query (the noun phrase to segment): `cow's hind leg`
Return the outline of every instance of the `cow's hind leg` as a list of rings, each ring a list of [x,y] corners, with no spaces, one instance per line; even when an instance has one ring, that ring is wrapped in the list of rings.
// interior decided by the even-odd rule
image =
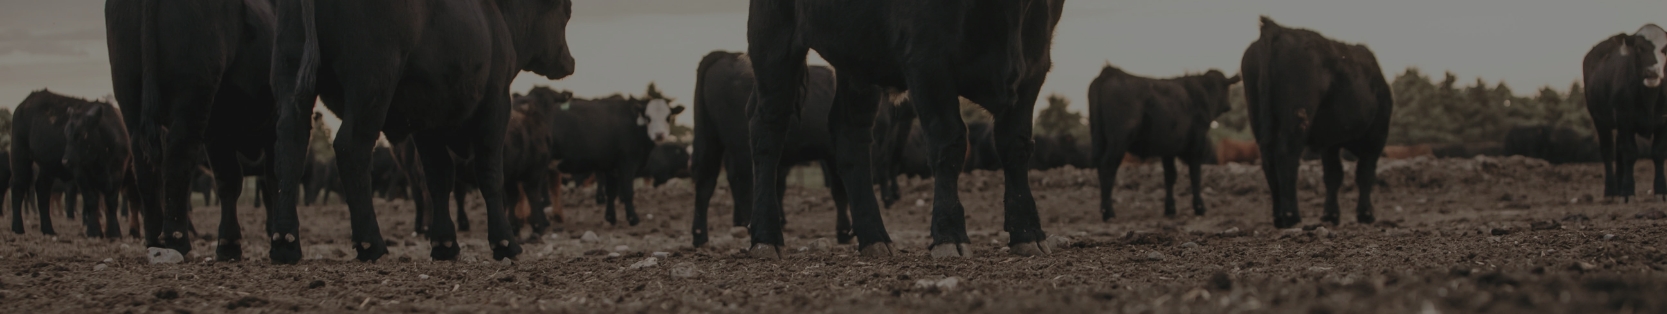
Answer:
[[[1053,248],[1043,242],[1048,237],[1042,228],[1038,210],[1030,185],[1029,174],[1029,163],[1034,147],[1033,137],[1034,107],[1044,79],[1038,76],[1024,79],[1018,88],[1016,101],[1003,112],[996,114],[993,132],[1004,172],[1005,193],[1004,198],[1005,219],[1004,228],[1010,235],[1009,247],[1012,254],[1028,256],[1049,254]],[[954,104],[945,108],[956,108]],[[962,240],[966,239],[963,231]]]
[[[697,124],[706,125],[715,130],[696,130],[691,159],[691,174],[695,185],[696,199],[692,220],[691,233],[693,246],[698,247],[703,246],[709,239],[708,213],[711,199],[714,193],[722,164],[728,159],[716,130],[717,126],[704,122],[699,114],[701,109],[697,109]],[[732,172],[730,176],[731,188],[731,195],[735,193],[736,187],[733,183],[738,176]],[[559,208],[560,199],[556,196],[553,203]],[[737,214],[733,217],[738,221],[742,216]],[[559,178],[551,181],[560,184]],[[745,152],[736,152],[736,154],[745,154]]]
[[[27,137],[19,135],[13,139],[13,156],[11,156],[11,164],[6,166],[14,170],[9,183],[12,197],[10,203],[12,211],[11,224],[11,229],[16,235],[25,233],[23,217],[24,207],[29,204],[25,202],[28,198],[28,194],[33,184],[32,180],[36,171],[32,170],[33,161],[28,154],[20,153],[28,151]],[[19,121],[14,123],[23,123]]]
[[[634,204],[634,190],[633,186],[636,172],[638,171],[637,167],[619,167],[613,174],[613,179],[609,188],[609,194],[610,207],[616,197],[623,207],[628,225],[635,226],[640,223],[640,219],[636,211]],[[626,164],[643,164],[640,162],[630,161]]]
[[[517,240],[510,232],[506,216],[504,192],[504,135],[509,115],[509,95],[504,92],[508,86],[488,86],[489,92],[480,107],[473,134],[464,135],[467,143],[472,144],[473,156],[471,162],[478,187],[485,201],[489,245],[492,249],[494,259],[513,259],[521,253],[522,249]]]
[[[1182,158],[1188,164],[1189,170],[1189,179],[1191,186],[1193,208],[1196,215],[1201,216],[1205,214],[1206,210],[1206,206],[1202,197],[1203,188],[1202,187],[1202,165],[1205,153],[1195,154],[1190,158]]]
[[[1163,170],[1165,190],[1164,207],[1163,213],[1165,217],[1174,217],[1176,214],[1176,202],[1174,198],[1174,185],[1178,178],[1178,171],[1174,163],[1175,159],[1173,156],[1164,156],[1159,159]]]
[[[68,193],[67,196],[73,198],[78,196],[82,198],[83,214],[82,218],[85,229],[85,233],[88,238],[101,238],[105,235],[99,220],[99,200],[101,189],[92,188],[91,186],[84,185],[74,191],[74,193]],[[88,181],[78,177],[76,184],[81,184]],[[66,207],[66,212],[73,211],[73,209]]]
[[[45,235],[54,235],[56,234],[51,221],[50,213],[52,205],[53,195],[53,179],[49,178],[53,175],[47,171],[43,170],[38,173],[34,185],[35,194],[36,200],[35,205],[39,213],[39,219],[41,232]],[[22,230],[20,226],[17,230]]]
[[[1654,167],[1653,194],[1656,198],[1663,200],[1667,200],[1667,176],[1664,176],[1667,172],[1663,170],[1664,161],[1667,161],[1667,127],[1656,129],[1652,137],[1651,155]]]
[[[829,117],[830,132],[833,137],[833,173],[825,173],[824,176],[834,176],[831,181],[843,189],[833,191],[844,195],[851,219],[850,232],[857,238],[859,251],[866,255],[892,255],[892,241],[886,229],[873,188],[871,144],[873,140],[872,130],[880,98],[878,89],[871,85],[866,85],[847,76],[837,78],[835,101]],[[957,256],[971,256],[965,230],[961,229],[957,238],[955,230],[946,230],[947,235],[941,236],[934,233],[934,256],[941,252]],[[964,226],[964,221],[950,222],[950,226]],[[963,214],[955,213],[956,218],[964,219]]]
[[[1599,144],[1600,153],[1604,169],[1604,196],[1619,196],[1618,181],[1619,177],[1616,171],[1616,166],[1615,135],[1615,128],[1606,128],[1599,125],[1596,131]]]
[[[1340,207],[1338,197],[1339,191],[1344,175],[1341,163],[1340,147],[1324,147],[1322,152],[1323,178],[1326,189],[1325,194],[1325,198],[1324,211],[1321,218],[1322,222],[1334,224],[1340,223]]]
[[[413,137],[416,153],[423,163],[412,167],[423,167],[426,184],[425,190],[430,192],[439,191],[449,191],[456,182],[454,173],[456,167],[445,143],[436,136],[431,138],[425,133]],[[427,193],[415,197],[427,196],[430,226],[427,234],[431,244],[431,257],[436,260],[455,260],[460,252],[460,247],[457,241],[457,231],[448,209],[450,193]]]
[[[242,259],[241,235],[241,228],[237,216],[237,204],[243,189],[244,175],[235,151],[228,149],[214,148],[209,151],[208,158],[215,172],[214,177],[226,179],[216,180],[216,188],[221,197],[221,217],[218,229],[218,240],[215,261],[233,261]]]
[[[839,170],[834,161],[825,160],[821,162],[822,166],[825,186],[829,189],[835,206],[836,222],[836,238],[839,244],[848,244],[855,236],[852,230],[852,222],[849,216],[849,202],[847,198],[847,192],[839,175]]]
[[[454,185],[453,190],[455,201],[457,204],[457,209],[455,213],[457,229],[460,231],[470,231],[471,229],[466,209],[468,197],[468,191],[467,186],[460,183]],[[467,174],[454,174],[457,175],[469,175]]]
[[[1363,224],[1370,224],[1376,221],[1371,199],[1371,195],[1377,182],[1376,173],[1376,168],[1384,146],[1384,138],[1380,138],[1373,142],[1368,142],[1349,149],[1359,157],[1356,164],[1356,187],[1359,193],[1356,214],[1357,222]],[[1378,134],[1387,134],[1387,132],[1381,132]]]
[[[1637,136],[1636,132],[1625,130],[1621,130],[1617,136],[1617,165],[1616,169],[1617,175],[1617,194],[1623,198],[1623,202],[1629,202],[1631,197],[1636,193],[1634,169],[1638,159],[1636,138]]]
[[[103,212],[105,221],[105,231],[104,236],[113,239],[121,237],[119,210],[120,206],[117,196],[119,191],[116,184],[107,182],[100,190],[103,191],[101,197],[100,206],[104,208]],[[115,180],[119,182],[120,178],[110,178],[106,180]]]
[[[1119,140],[1113,140],[1110,135],[1105,135],[1097,164],[1096,171],[1098,176],[1101,202],[1100,209],[1102,216],[1102,221],[1108,221],[1115,217],[1115,201],[1114,193],[1117,182],[1118,173],[1127,149]],[[1103,136],[1095,134],[1096,138]]]

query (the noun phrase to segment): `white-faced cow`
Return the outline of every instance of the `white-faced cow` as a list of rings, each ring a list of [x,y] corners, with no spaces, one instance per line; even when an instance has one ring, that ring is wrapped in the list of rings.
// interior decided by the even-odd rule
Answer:
[[[1667,63],[1667,31],[1654,24],[1647,24],[1633,34],[1617,34],[1599,43],[1590,50],[1583,60],[1583,69],[1587,107],[1593,120],[1605,169],[1605,196],[1617,196],[1628,200],[1635,192],[1633,173],[1635,161],[1639,159],[1636,136],[1653,137],[1652,153],[1655,170],[1654,191],[1657,196],[1667,196],[1667,176],[1663,175],[1663,161],[1667,156],[1667,110],[1667,88],[1661,88],[1664,67]]]
[[[1321,151],[1326,193],[1325,211],[1321,221],[1332,223],[1340,222],[1337,194],[1343,179],[1340,150],[1345,148],[1358,157],[1356,180],[1359,196],[1356,217],[1359,223],[1374,223],[1370,194],[1376,184],[1375,167],[1386,142],[1393,101],[1391,94],[1374,54],[1366,46],[1345,44],[1328,39],[1311,30],[1282,27],[1264,15],[1261,19],[1260,38],[1248,47],[1242,59],[1241,68],[1252,128],[1263,159],[1262,167],[1272,195],[1275,227],[1286,228],[1296,226],[1301,221],[1296,191],[1299,162],[1305,148],[1311,147]]]
[[[617,199],[624,207],[627,224],[634,226],[641,223],[634,204],[633,182],[640,170],[646,163],[657,143],[671,139],[670,123],[685,107],[669,105],[664,99],[636,99],[617,95],[600,99],[580,99],[571,97],[570,93],[559,93],[544,87],[536,87],[523,97],[535,107],[546,107],[548,112],[549,148],[551,158],[560,162],[557,168],[561,173],[594,173],[603,184],[597,189],[602,190],[606,208],[604,219],[611,224],[618,223],[613,201]],[[547,222],[531,221],[534,226]],[[536,214],[530,219],[543,219]]]
[[[751,227],[752,256],[779,258],[782,244],[782,207],[777,176],[792,115],[800,110],[808,51],[814,49],[837,70],[837,88],[829,125],[850,204],[854,230],[862,255],[892,255],[891,239],[884,226],[872,188],[870,150],[872,126],[882,89],[905,90],[931,140],[935,178],[931,229],[933,257],[971,256],[971,245],[966,230],[966,216],[958,198],[957,183],[967,145],[966,127],[959,116],[958,95],[989,109],[995,118],[994,131],[1005,175],[1005,226],[1013,253],[1024,255],[1044,254],[1050,249],[1041,242],[1046,238],[1029,188],[1028,159],[1031,152],[1033,106],[1051,63],[1051,40],[1063,6],[1063,0],[1020,0],[986,1],[933,0],[853,3],[839,0],[752,0],[748,26],[749,52],[757,80],[759,101],[750,114],[754,193]]]
[[[1165,189],[1164,216],[1174,216],[1176,212],[1173,185],[1177,178],[1176,157],[1188,165],[1193,194],[1193,208],[1196,215],[1203,215],[1206,209],[1201,195],[1202,165],[1213,152],[1208,134],[1211,122],[1218,116],[1228,111],[1228,87],[1238,82],[1239,77],[1229,78],[1214,69],[1203,74],[1160,80],[1133,75],[1108,64],[1092,82],[1088,90],[1090,126],[1093,143],[1094,159],[1098,164],[1102,220],[1114,218],[1112,193],[1117,173],[1126,153],[1144,157],[1160,157],[1164,171]]]
[[[299,224],[295,211],[299,181],[309,133],[309,119],[316,98],[343,120],[333,145],[352,222],[352,243],[360,261],[374,261],[387,253],[371,200],[371,154],[381,133],[392,139],[412,137],[422,159],[428,191],[452,191],[455,167],[451,152],[470,161],[486,203],[488,240],[494,259],[514,258],[522,251],[506,218],[503,164],[503,141],[510,110],[509,82],[524,69],[554,80],[573,74],[575,64],[566,44],[565,30],[572,4],[569,0],[384,0],[338,1],[298,0],[278,3],[278,29],[272,65],[272,89],[278,97],[277,192],[270,235],[273,262],[294,263],[300,259]],[[437,260],[455,260],[461,251],[448,209],[450,193],[431,193],[430,256]]]

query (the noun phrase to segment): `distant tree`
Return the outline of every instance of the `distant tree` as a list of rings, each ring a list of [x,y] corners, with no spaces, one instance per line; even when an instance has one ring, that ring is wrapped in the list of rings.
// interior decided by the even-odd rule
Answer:
[[[1067,110],[1070,101],[1062,95],[1052,94],[1046,98],[1048,105],[1037,114],[1033,130],[1033,135],[1057,136],[1063,134],[1070,134],[1076,138],[1085,140],[1089,134],[1088,126],[1084,124],[1083,114]]]

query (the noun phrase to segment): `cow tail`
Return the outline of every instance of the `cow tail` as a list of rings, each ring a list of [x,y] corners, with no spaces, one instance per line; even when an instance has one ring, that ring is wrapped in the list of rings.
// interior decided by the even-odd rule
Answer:
[[[138,132],[132,135],[159,144],[159,126],[154,122],[161,118],[165,115],[161,98],[160,89],[161,79],[159,78],[161,67],[159,58],[160,52],[158,38],[160,32],[158,24],[159,5],[164,0],[147,0],[142,2],[141,9],[140,51],[141,55],[141,93],[139,103],[134,105],[140,106]]]
[[[1254,132],[1259,141],[1274,141],[1279,143],[1270,148],[1278,152],[1284,148],[1278,147],[1284,142],[1276,140],[1277,132],[1273,129],[1280,124],[1276,121],[1281,117],[1272,106],[1273,83],[1271,73],[1276,67],[1265,66],[1272,64],[1276,59],[1276,51],[1274,44],[1279,35],[1268,26],[1278,27],[1271,20],[1264,16],[1262,34],[1258,44],[1262,45],[1262,58],[1258,61],[1262,64],[1258,72],[1258,82],[1253,88],[1257,88],[1258,94],[1256,104],[1261,107],[1260,114],[1252,119],[1258,119],[1263,121],[1263,127],[1255,128]],[[1271,158],[1274,156],[1263,156]]]
[[[301,18],[305,36],[298,72],[296,77],[295,96],[305,96],[305,98],[296,98],[297,101],[310,101],[315,97],[316,81],[318,69],[320,65],[321,54],[318,42],[315,19],[315,0],[303,0],[299,2],[301,9]]]
[[[1105,128],[1104,121],[1101,117],[1103,110],[1098,108],[1098,102],[1101,97],[1099,89],[1105,76],[1103,72],[1093,80],[1088,90],[1088,101],[1087,108],[1089,116],[1090,138],[1092,152],[1090,157],[1095,166],[1101,166],[1102,160],[1106,154],[1103,150],[1105,149],[1103,141],[1106,137],[1101,130]]]
[[[706,107],[704,93],[705,75],[714,64],[726,57],[729,53],[722,51],[714,51],[703,57],[697,68],[697,77],[694,95],[693,109],[697,112],[697,120],[700,115],[699,112]]]

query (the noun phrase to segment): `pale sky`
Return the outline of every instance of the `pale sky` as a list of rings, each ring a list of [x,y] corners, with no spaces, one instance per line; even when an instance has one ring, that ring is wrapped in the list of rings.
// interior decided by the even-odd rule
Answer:
[[[1634,31],[1646,23],[1667,24],[1667,0],[1565,1],[1517,0],[1148,0],[1135,1],[1069,0],[1055,38],[1054,66],[1042,93],[1059,93],[1072,100],[1074,110],[1083,110],[1087,85],[1107,61],[1135,74],[1164,77],[1216,68],[1234,74],[1245,47],[1257,37],[1257,15],[1268,15],[1285,26],[1308,28],[1338,40],[1369,45],[1390,78],[1413,66],[1434,77],[1451,70],[1465,82],[1480,78],[1492,84],[1504,80],[1522,95],[1547,84],[1561,91],[1580,78],[1580,58],[1594,44],[1612,34]],[[571,90],[581,97],[599,97],[614,93],[641,93],[650,81],[656,82],[668,95],[687,105],[693,93],[696,66],[701,57],[713,50],[745,51],[746,0],[576,0],[568,31],[569,44],[577,61],[577,73],[561,81],[550,81],[526,72],[513,83],[513,91],[524,91],[538,84]],[[103,2],[95,0],[0,0],[0,104],[14,108],[30,91],[42,89],[95,99],[111,93],[103,30]],[[681,115],[682,124],[690,124],[690,115]]]

